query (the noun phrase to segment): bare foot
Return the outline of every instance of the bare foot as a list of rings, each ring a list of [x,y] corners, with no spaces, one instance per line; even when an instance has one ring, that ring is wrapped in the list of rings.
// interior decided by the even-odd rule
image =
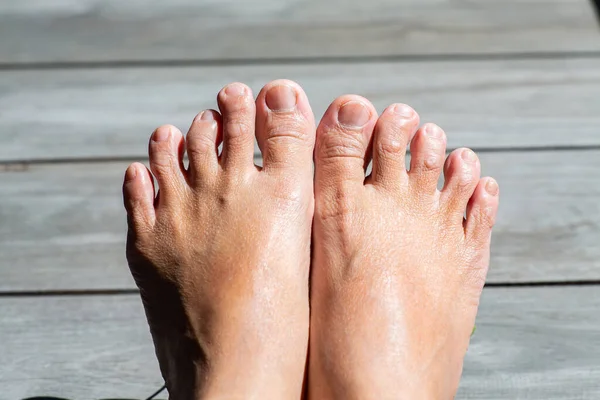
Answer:
[[[389,106],[378,120],[374,107],[367,100],[357,96],[342,96],[330,106],[318,127],[315,155],[315,217],[313,231],[313,258],[311,284],[311,324],[309,381],[309,397],[315,399],[452,399],[456,392],[488,267],[491,232],[498,204],[498,186],[492,178],[480,179],[480,164],[475,154],[467,149],[456,150],[444,161],[446,142],[444,131],[432,124],[427,124],[417,131],[419,119],[415,111],[402,104]],[[409,173],[405,167],[405,149],[410,141],[412,157]],[[365,180],[363,168],[373,156],[373,173]],[[436,185],[443,169],[446,186],[439,192]]]
[[[162,126],[154,132],[149,143],[150,167],[160,189],[155,199],[151,173],[140,163],[131,164],[125,175],[124,198],[129,224],[127,256],[131,271],[140,289],[161,369],[172,399],[214,398],[219,399],[269,399],[300,398],[304,376],[309,328],[308,281],[310,258],[310,237],[314,204],[312,159],[314,143],[314,118],[305,94],[297,84],[289,81],[274,81],[264,87],[255,101],[249,88],[239,83],[228,85],[217,96],[222,115],[215,111],[206,111],[195,118],[185,140],[174,126]],[[256,167],[253,162],[253,147],[255,134],[263,155],[263,168]],[[189,169],[184,169],[182,159],[185,150],[189,156]],[[223,139],[223,153],[218,157],[217,148]]]

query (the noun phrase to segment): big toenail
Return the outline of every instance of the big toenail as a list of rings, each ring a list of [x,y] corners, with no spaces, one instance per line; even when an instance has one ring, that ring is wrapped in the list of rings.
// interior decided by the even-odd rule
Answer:
[[[462,159],[468,162],[474,162],[476,159],[477,158],[475,154],[472,150],[468,149],[465,149],[461,154]]]
[[[278,111],[291,110],[296,106],[297,102],[297,94],[294,88],[287,85],[277,85],[268,89],[265,96],[266,106],[273,111]]]
[[[246,94],[246,89],[244,85],[238,83],[234,83],[229,85],[224,90],[227,95],[231,96],[240,97]]]
[[[165,141],[169,138],[170,134],[170,130],[168,129],[159,129],[154,133],[153,138],[153,140],[156,142],[160,142]]]
[[[493,196],[495,196],[497,195],[499,191],[498,184],[493,180],[488,180],[485,186],[485,189],[487,193]]]
[[[370,119],[370,113],[368,109],[362,102],[356,101],[349,101],[341,106],[338,112],[338,120],[341,125],[351,128],[360,128],[367,124]]]
[[[393,113],[402,118],[404,118],[408,119],[413,117],[414,115],[414,111],[410,106],[403,104],[397,104],[392,108]]]
[[[215,117],[213,112],[210,110],[206,110],[202,112],[200,116],[200,120],[207,121],[215,121]]]
[[[425,126],[425,132],[429,137],[436,138],[441,138],[442,136],[442,130],[437,125],[433,124],[429,124]]]

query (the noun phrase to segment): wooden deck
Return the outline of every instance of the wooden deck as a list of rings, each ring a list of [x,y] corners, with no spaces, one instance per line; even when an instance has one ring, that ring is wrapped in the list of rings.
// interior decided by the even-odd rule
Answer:
[[[502,188],[502,202],[494,240],[491,268],[458,399],[600,399],[600,76],[600,32],[591,1],[585,0],[330,0],[191,1],[156,2],[109,0],[31,0],[0,3],[0,399],[16,400],[34,396],[56,396],[74,400],[106,398],[145,398],[162,385],[139,298],[128,272],[124,255],[125,222],[120,195],[121,177],[128,162],[145,159],[148,134],[159,124],[173,123],[185,130],[198,110],[215,106],[216,91],[229,81],[240,80],[257,90],[270,79],[283,77],[297,80],[306,90],[318,118],[336,95],[355,92],[370,98],[379,110],[396,101],[412,104],[426,121],[435,121],[448,132],[450,147],[469,146],[480,151],[484,174],[496,176]]]

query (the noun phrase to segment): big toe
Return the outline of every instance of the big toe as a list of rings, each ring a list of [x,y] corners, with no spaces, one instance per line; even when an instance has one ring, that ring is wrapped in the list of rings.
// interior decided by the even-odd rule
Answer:
[[[367,100],[359,96],[347,95],[338,98],[331,104],[325,113],[317,129],[316,147],[314,156],[315,160],[315,196],[324,195],[336,196],[336,193],[350,185],[363,185],[365,178],[365,168],[369,160],[368,150],[377,118],[377,114],[372,104]]]
[[[287,80],[276,80],[266,85],[259,94],[256,101],[257,112],[256,117],[256,135],[263,157],[263,166],[264,170],[285,168],[291,171],[312,171],[312,160],[315,138],[315,126],[314,117],[306,95],[300,86],[294,82]]]
[[[224,168],[231,171],[236,174],[243,170],[247,170],[253,167],[254,144],[255,132],[255,120],[256,108],[251,89],[247,86],[241,83],[236,82],[225,86],[219,93],[217,98],[222,117],[223,147],[221,161]]]

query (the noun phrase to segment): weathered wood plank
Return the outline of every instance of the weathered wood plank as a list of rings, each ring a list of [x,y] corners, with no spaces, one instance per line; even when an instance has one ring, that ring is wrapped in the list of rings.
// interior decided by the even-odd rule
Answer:
[[[35,396],[50,396],[63,397],[71,400],[112,398],[131,399],[142,399],[148,397],[163,384],[139,297],[134,295],[124,296],[24,298],[0,298],[1,316],[0,330],[1,344],[0,383],[3,399],[22,399]]]
[[[162,384],[140,301],[136,295],[31,298],[1,298],[0,351],[0,384],[4,398],[17,399],[33,396],[58,396],[70,399],[105,398],[145,398]],[[598,360],[600,356],[600,325],[595,317],[600,306],[600,292],[597,287],[485,289],[477,323],[478,328],[467,354],[461,387],[458,399],[496,400],[515,399],[542,400],[565,399],[597,399],[600,395]]]
[[[2,2],[0,10],[0,63],[142,60],[238,59],[245,58],[357,56],[409,54],[438,54],[600,50],[600,42],[592,8],[587,0],[491,0],[472,2],[456,0],[379,0],[367,2],[360,0],[330,1],[266,0],[249,2],[204,0],[200,1],[182,0],[165,4],[157,2],[106,0],[53,0],[55,1]]]
[[[0,172],[0,290],[91,289],[134,288],[124,257],[125,217],[121,202],[120,184],[126,163],[32,165],[24,172]],[[500,183],[502,192],[501,206],[493,243],[493,253],[489,282],[519,282],[600,279],[600,192],[598,173],[600,166],[600,151],[562,151],[550,152],[480,153],[484,174],[496,177]]]
[[[600,113],[600,60],[555,60],[349,64],[180,68],[25,71],[0,71],[0,160],[141,156],[145,154],[149,133],[160,124],[175,123],[185,132],[195,113],[216,106],[215,95],[223,85],[235,80],[247,82],[256,92],[269,80],[282,76],[297,80],[306,90],[318,119],[335,96],[355,92],[371,99],[379,110],[394,102],[407,102],[420,112],[423,122],[435,121],[448,131],[450,146],[473,146],[479,148],[588,145],[600,145]]]
[[[79,288],[131,288],[135,286],[129,274],[124,251],[126,227],[121,197],[120,180],[127,164],[123,163],[100,164],[33,166],[21,172],[5,172],[0,175],[0,253],[0,290],[22,290]]]
[[[477,329],[466,357],[463,378],[457,399],[493,399],[502,400],[511,399],[569,399],[590,400],[600,398],[600,370],[597,363],[600,358],[600,327],[595,316],[600,305],[600,292],[598,287],[555,287],[551,288],[520,288],[506,289],[496,288],[484,290],[477,323]]]

